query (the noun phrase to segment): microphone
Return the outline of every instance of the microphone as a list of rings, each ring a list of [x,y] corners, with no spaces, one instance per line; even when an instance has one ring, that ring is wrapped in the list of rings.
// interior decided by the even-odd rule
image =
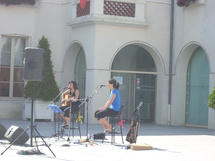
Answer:
[[[100,85],[100,87],[106,87],[108,85],[106,84],[102,84],[104,85]]]
[[[67,85],[66,87],[61,88],[63,89],[68,89]]]

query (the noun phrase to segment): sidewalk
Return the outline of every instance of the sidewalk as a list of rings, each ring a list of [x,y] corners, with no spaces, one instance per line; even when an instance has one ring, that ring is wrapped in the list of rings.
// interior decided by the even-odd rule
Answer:
[[[52,122],[35,122],[36,128],[42,136],[47,144],[50,145],[50,149],[46,147],[43,141],[37,136],[37,140],[39,151],[44,155],[24,155],[16,154],[22,150],[26,151],[27,150],[37,151],[36,146],[30,147],[30,139],[26,142],[25,146],[12,145],[9,149],[6,150],[10,144],[8,140],[0,140],[0,153],[5,152],[0,157],[1,159],[9,159],[14,160],[19,159],[23,161],[31,159],[31,161],[38,160],[46,161],[50,160],[63,161],[125,161],[141,160],[154,161],[160,160],[171,161],[200,161],[204,160],[209,161],[214,161],[215,157],[214,148],[215,150],[215,130],[212,130],[201,128],[178,126],[166,126],[151,124],[141,124],[139,130],[137,140],[137,144],[144,143],[151,145],[154,149],[150,150],[137,150],[125,149],[130,144],[125,141],[125,137],[129,129],[130,124],[124,124],[123,130],[125,144],[122,144],[121,135],[116,135],[116,142],[114,145],[110,143],[111,138],[110,134],[107,135],[103,144],[100,139],[95,141],[93,146],[88,145],[88,143],[79,142],[80,140],[78,130],[75,130],[75,134],[74,138],[66,132],[63,138],[59,137],[54,137],[59,124]],[[0,119],[0,124],[4,126],[7,130],[12,125],[25,129],[31,124],[30,121]],[[102,128],[100,124],[88,124],[88,130],[89,134],[94,134],[102,131]],[[86,139],[87,126],[83,123],[81,126],[81,133],[82,139]],[[30,138],[30,128],[27,132]],[[34,137],[33,139],[35,144]],[[69,137],[69,141],[67,141]]]

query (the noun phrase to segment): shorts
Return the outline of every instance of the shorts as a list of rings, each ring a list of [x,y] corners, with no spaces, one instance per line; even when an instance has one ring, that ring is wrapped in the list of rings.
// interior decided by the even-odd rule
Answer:
[[[108,116],[112,116],[117,115],[119,111],[114,111],[113,109],[107,108],[109,109],[106,109],[102,111],[97,110],[95,113],[94,117],[95,115],[95,119],[96,117],[99,121],[100,118],[104,118]]]

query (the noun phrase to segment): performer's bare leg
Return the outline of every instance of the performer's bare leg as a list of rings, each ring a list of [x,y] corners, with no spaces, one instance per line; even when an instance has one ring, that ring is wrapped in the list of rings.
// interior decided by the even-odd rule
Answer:
[[[66,125],[69,125],[70,121],[69,117],[65,117],[64,114],[59,114],[62,116],[66,123]]]
[[[104,132],[111,132],[112,131],[112,127],[110,123],[104,118],[100,118],[99,121],[102,125],[104,129]]]

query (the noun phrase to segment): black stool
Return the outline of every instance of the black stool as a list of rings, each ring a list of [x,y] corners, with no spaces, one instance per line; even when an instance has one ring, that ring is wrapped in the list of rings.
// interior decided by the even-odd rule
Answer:
[[[70,136],[70,130],[72,130],[72,137],[74,137],[74,130],[79,130],[79,135],[81,140],[81,134],[80,123],[82,122],[82,118],[84,118],[80,115],[80,111],[76,111],[78,112],[74,112],[70,113],[70,127],[69,128],[65,128],[69,130],[68,132],[68,136]],[[75,127],[75,122],[79,123],[78,124],[78,127]],[[68,140],[70,140],[69,137]],[[71,117],[72,115],[72,119]],[[75,117],[76,115],[76,119]]]
[[[81,137],[80,122],[82,122],[82,116],[80,116],[80,111],[72,113],[72,117],[73,115],[72,120],[69,121],[73,123],[70,125],[72,125],[70,129],[72,130],[72,135],[74,138],[74,130],[79,130],[79,135],[81,139]],[[78,127],[75,127],[75,121],[78,123]],[[75,120],[75,116],[75,114],[77,116]]]
[[[123,134],[122,129],[122,125],[124,121],[123,119],[122,121],[122,111],[124,107],[124,106],[123,104],[120,108],[120,110],[117,114],[112,116],[108,116],[108,120],[109,119],[111,125],[112,125],[111,140],[111,144],[114,144],[115,142],[115,134],[121,134],[122,142],[124,145]],[[119,122],[118,125],[120,129],[120,132],[116,132],[116,126],[115,128],[116,124],[116,118]]]

